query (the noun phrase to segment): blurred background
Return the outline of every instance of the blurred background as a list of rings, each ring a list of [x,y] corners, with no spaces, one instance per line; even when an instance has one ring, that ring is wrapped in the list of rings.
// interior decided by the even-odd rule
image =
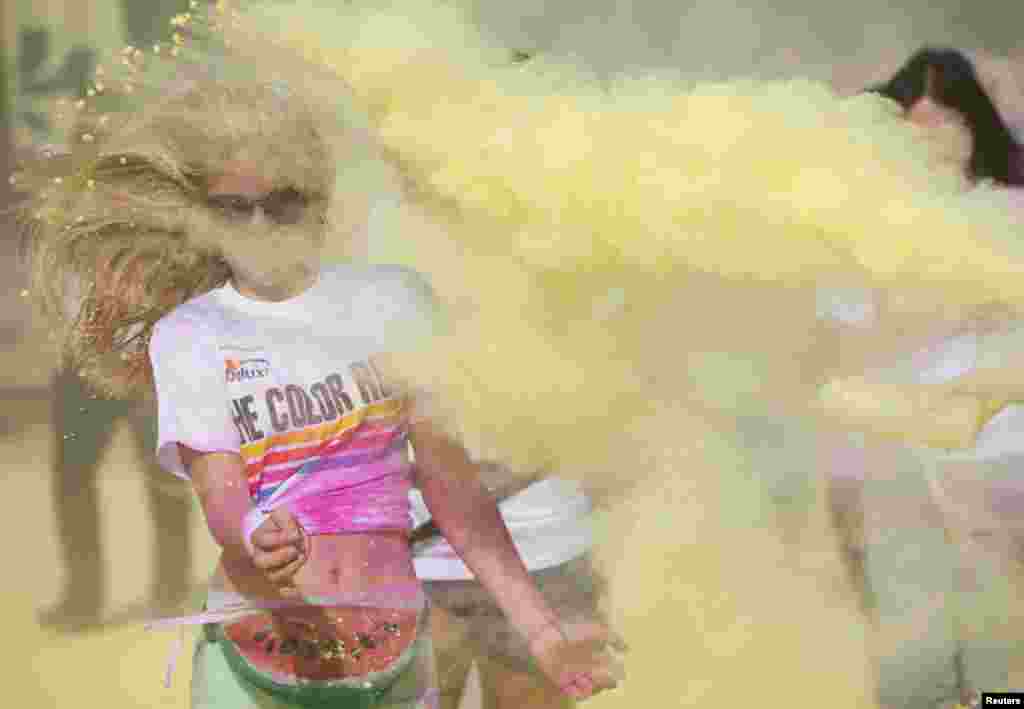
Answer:
[[[172,637],[145,633],[140,623],[155,613],[171,613],[197,600],[216,553],[188,489],[152,465],[154,416],[142,405],[96,401],[88,396],[73,373],[61,371],[40,323],[34,320],[23,296],[24,279],[18,267],[18,244],[10,217],[4,210],[0,232],[0,403],[0,472],[11,503],[3,512],[7,585],[2,589],[4,644],[13,707],[128,707],[187,706],[188,650],[170,690],[162,688],[161,677]],[[1020,66],[1024,63],[1024,3],[909,0],[894,8],[882,0],[842,1],[628,0],[462,0],[477,22],[503,43],[524,52],[576,56],[600,74],[674,71],[693,79],[806,76],[831,82],[849,92],[886,75],[923,43],[945,44]],[[4,0],[0,10],[4,55],[0,73],[0,201],[5,209],[16,199],[6,179],[18,153],[62,141],[61,129],[51,118],[54,100],[80,97],[102,56],[124,45],[146,48],[167,38],[169,18],[188,9],[188,0]],[[1024,116],[1024,69],[1009,70],[992,90],[1012,121]],[[372,249],[372,219],[352,251],[356,257]]]

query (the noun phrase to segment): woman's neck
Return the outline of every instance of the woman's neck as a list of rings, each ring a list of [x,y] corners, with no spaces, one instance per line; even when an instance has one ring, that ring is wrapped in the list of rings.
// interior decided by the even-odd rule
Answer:
[[[302,273],[294,278],[280,284],[268,284],[246,279],[238,274],[232,275],[231,283],[239,294],[254,300],[268,302],[282,302],[297,297],[312,288],[317,282],[319,275],[316,269],[303,269]]]

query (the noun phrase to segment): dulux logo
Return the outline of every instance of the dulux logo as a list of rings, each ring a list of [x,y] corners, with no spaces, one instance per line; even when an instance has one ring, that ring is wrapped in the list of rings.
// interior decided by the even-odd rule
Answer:
[[[248,359],[244,360],[226,359],[226,379],[228,383],[234,383],[257,379],[261,379],[267,377],[269,373],[269,363],[264,359]]]

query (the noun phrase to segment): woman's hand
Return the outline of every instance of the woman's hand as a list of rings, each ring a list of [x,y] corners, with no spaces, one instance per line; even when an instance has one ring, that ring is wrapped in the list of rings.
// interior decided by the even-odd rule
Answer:
[[[294,576],[308,559],[308,548],[307,537],[294,517],[285,508],[278,508],[271,512],[264,523],[253,532],[250,556],[253,564],[262,572],[266,579],[279,588],[283,595],[295,595],[297,591],[293,583]]]
[[[603,625],[594,621],[560,625],[549,625],[531,637],[529,645],[531,653],[544,674],[567,695],[578,700],[587,699],[605,690],[615,688],[619,680],[624,679],[621,663],[613,657],[610,650],[625,651],[625,646],[619,639],[612,639],[611,632]]]

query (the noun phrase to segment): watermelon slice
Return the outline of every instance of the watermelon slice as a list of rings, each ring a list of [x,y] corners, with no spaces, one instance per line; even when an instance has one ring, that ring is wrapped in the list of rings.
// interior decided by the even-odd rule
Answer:
[[[290,616],[288,622],[275,624],[271,612],[255,614],[227,624],[215,626],[214,633],[234,671],[250,683],[288,701],[297,701],[310,706],[343,706],[347,709],[372,708],[411,664],[417,648],[416,641],[428,616],[409,611],[361,613],[338,609],[318,609],[317,615],[307,621]]]

